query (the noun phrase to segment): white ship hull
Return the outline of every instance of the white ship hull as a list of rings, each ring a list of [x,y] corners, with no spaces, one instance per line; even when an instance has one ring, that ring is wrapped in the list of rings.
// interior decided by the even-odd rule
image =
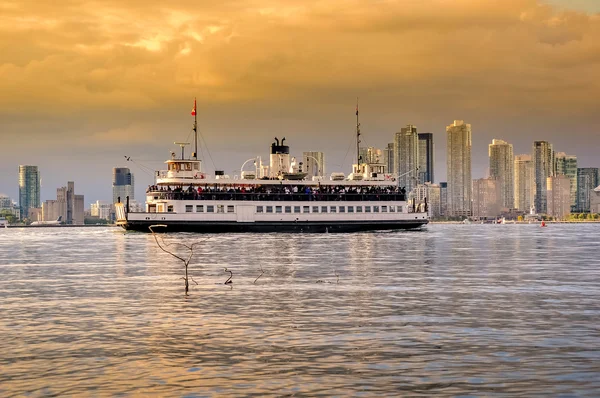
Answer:
[[[404,202],[330,202],[282,201],[264,202],[199,200],[195,201],[175,201],[158,203],[158,212],[126,213],[123,204],[117,206],[118,222],[124,229],[148,232],[151,225],[165,225],[155,229],[170,232],[203,232],[207,233],[230,232],[348,232],[382,230],[413,229],[428,223],[427,213],[411,213]]]

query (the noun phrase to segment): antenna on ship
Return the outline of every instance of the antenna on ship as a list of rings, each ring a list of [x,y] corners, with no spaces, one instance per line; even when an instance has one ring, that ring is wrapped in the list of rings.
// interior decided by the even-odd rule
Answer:
[[[197,110],[196,97],[194,100],[194,106],[191,112],[191,115],[194,116],[194,124],[193,128],[194,132],[194,151],[192,154],[192,159],[197,160],[198,147],[198,143],[197,122],[197,115],[196,108]]]
[[[358,98],[357,96],[356,111],[356,125],[357,145],[357,165],[360,165],[360,138],[360,130],[359,115]]]

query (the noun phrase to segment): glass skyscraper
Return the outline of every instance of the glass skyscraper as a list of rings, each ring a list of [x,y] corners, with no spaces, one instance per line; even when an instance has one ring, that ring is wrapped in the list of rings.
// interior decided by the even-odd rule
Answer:
[[[29,215],[29,208],[38,208],[41,206],[40,187],[40,176],[38,166],[24,165],[19,165],[19,202],[21,218],[27,218]]]
[[[433,133],[418,133],[418,169],[419,183],[423,184],[427,182],[434,183],[434,154]]]
[[[535,185],[534,198],[534,204],[537,213],[544,214],[547,212],[547,178],[553,176],[555,171],[553,146],[549,142],[543,141],[534,141],[533,148],[532,158],[534,170],[534,181]]]
[[[598,168],[578,168],[577,171],[578,186],[577,197],[577,211],[582,213],[586,212],[590,212],[590,199],[591,191],[599,185],[600,175]]]
[[[113,203],[117,203],[119,197],[121,202],[125,203],[127,195],[130,200],[134,200],[134,175],[131,173],[129,168],[113,168],[113,180],[112,184],[113,192]]]

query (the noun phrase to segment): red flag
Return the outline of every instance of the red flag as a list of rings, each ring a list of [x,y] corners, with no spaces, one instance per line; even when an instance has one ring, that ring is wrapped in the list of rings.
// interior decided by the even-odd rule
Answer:
[[[191,112],[191,115],[194,116],[196,115],[196,98],[194,101],[194,106]]]

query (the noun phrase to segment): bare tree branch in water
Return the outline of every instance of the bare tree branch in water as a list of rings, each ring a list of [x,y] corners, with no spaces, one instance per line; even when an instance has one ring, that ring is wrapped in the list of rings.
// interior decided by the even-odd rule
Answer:
[[[229,278],[223,283],[225,284],[232,284],[232,278],[233,274],[232,271],[231,271],[226,268],[224,268],[224,272],[229,272],[230,274]]]
[[[168,243],[164,241],[164,237],[161,236],[162,245],[159,241],[158,236],[152,228],[161,227],[166,227],[166,225],[153,225],[148,227],[149,228],[159,248],[163,251],[169,254],[179,260],[183,262],[185,271],[185,276],[181,278],[185,283],[185,294],[188,295],[189,289],[189,282],[190,278],[197,286],[198,284],[188,273],[188,267],[194,253],[194,248],[210,238],[204,239],[198,242],[195,242],[191,244],[185,244],[178,242]],[[189,251],[189,256],[186,258],[178,255],[171,251],[166,249],[168,247],[175,247],[184,248]]]
[[[255,284],[258,279],[264,274],[264,271],[261,264],[260,266],[261,274],[254,280],[253,284]]]

